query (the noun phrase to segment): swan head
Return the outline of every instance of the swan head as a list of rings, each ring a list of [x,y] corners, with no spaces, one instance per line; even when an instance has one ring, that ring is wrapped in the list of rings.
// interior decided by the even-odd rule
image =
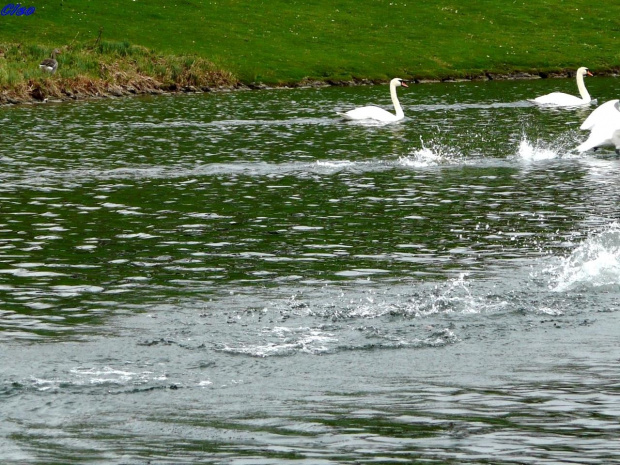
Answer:
[[[585,75],[589,76],[593,76],[593,75],[588,68],[584,67],[580,67],[577,71],[577,75],[585,76]]]
[[[407,82],[400,78],[395,78],[390,81],[390,83],[391,85],[396,87],[401,86],[406,88],[408,87]]]

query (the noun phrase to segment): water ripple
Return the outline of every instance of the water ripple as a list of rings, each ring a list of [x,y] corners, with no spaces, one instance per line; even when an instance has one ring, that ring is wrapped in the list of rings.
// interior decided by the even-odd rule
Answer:
[[[577,154],[575,148],[586,136],[577,129],[590,109],[562,111],[534,107],[526,99],[559,81],[417,84],[401,94],[407,118],[395,125],[346,124],[335,112],[371,102],[390,108],[386,86],[283,90],[154,97],[0,109],[4,127],[21,127],[19,132],[5,131],[0,157],[0,317],[3,365],[0,377],[0,461],[15,463],[199,463],[211,460],[234,464],[399,461],[439,463],[610,463],[618,461],[617,344],[619,310],[617,196],[620,165],[611,151]],[[590,91],[602,101],[618,92],[615,79],[595,79]]]

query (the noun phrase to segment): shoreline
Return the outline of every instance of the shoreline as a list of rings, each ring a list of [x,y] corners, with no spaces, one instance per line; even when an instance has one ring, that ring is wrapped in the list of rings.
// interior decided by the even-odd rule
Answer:
[[[126,85],[107,81],[84,78],[73,80],[62,79],[55,81],[53,77],[47,78],[43,83],[53,83],[54,92],[50,93],[38,82],[28,82],[25,89],[0,89],[0,106],[10,106],[30,104],[57,103],[138,96],[159,95],[173,95],[256,90],[364,86],[385,84],[389,81],[366,79],[336,80],[332,79],[316,80],[311,79],[273,85],[261,83],[245,83],[240,81],[226,85],[205,86],[170,84],[164,84],[151,77],[143,76],[138,80]],[[407,79],[414,84],[525,80],[570,78],[574,77],[574,71],[559,71],[531,73],[527,72],[501,73],[488,72],[467,77],[448,77],[433,79],[412,77]],[[599,76],[620,77],[620,70],[609,70],[595,74]]]

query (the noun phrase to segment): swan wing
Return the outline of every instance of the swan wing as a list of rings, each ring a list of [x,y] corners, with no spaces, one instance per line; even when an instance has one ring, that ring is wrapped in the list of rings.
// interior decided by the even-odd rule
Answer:
[[[620,101],[616,99],[604,103],[595,109],[585,120],[580,127],[581,130],[591,130],[598,125],[616,124],[619,129],[620,127],[620,111],[617,106]]]
[[[593,131],[585,142],[584,142],[577,147],[577,151],[581,153],[592,149],[605,146],[612,145],[611,139],[608,133],[604,133],[603,131]]]
[[[588,139],[577,147],[577,151],[582,152],[599,147],[612,146],[617,150],[620,146],[620,126],[613,124],[597,124],[592,130]]]

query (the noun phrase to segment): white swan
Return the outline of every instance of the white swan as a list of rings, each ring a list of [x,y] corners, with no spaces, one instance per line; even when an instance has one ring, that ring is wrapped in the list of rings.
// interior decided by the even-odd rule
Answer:
[[[568,94],[560,92],[555,92],[538,97],[532,100],[535,103],[542,105],[565,106],[574,106],[590,104],[592,100],[584,84],[584,76],[594,76],[586,67],[580,67],[576,73],[577,86],[581,97],[578,97]]]
[[[395,110],[395,115],[381,108],[374,106],[366,106],[354,109],[344,113],[339,113],[343,118],[350,120],[372,120],[382,122],[395,122],[404,119],[404,114],[396,93],[396,86],[408,87],[405,81],[399,78],[395,78],[390,81],[390,94]]]
[[[597,148],[605,146],[613,146],[617,154],[620,155],[620,100],[616,99],[607,102],[601,105],[592,112],[579,128],[583,130],[591,130],[590,135],[587,140],[578,146],[577,149],[580,153],[592,149],[596,150]]]

